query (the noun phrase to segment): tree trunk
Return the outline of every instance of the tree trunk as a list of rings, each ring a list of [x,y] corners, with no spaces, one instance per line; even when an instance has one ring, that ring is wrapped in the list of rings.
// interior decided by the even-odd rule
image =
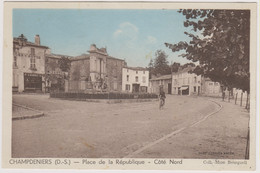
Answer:
[[[242,91],[241,95],[240,106],[242,106],[243,93]]]
[[[238,93],[236,93],[235,100],[235,104],[237,104],[237,97]]]
[[[230,96],[231,94],[229,89],[229,91],[228,102],[230,102]]]

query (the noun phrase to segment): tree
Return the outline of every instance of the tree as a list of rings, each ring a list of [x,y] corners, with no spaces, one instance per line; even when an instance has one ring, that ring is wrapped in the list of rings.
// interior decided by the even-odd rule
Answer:
[[[195,64],[193,63],[187,63],[183,65],[182,64],[182,68],[187,68],[188,66],[195,67]]]
[[[165,52],[161,50],[157,50],[155,54],[155,58],[156,57],[154,61],[154,74],[157,75],[163,75],[170,74],[171,72],[171,70],[168,64],[167,57],[168,57]]]
[[[250,91],[250,88],[249,55],[250,21],[250,10],[201,10],[183,9],[178,12],[181,13],[186,17],[186,21],[184,21],[184,27],[192,27],[193,31],[189,33],[183,32],[192,39],[188,43],[182,41],[176,44],[165,43],[166,46],[170,48],[173,52],[184,50],[187,52],[181,56],[186,58],[195,62],[199,61],[199,65],[197,65],[193,72],[199,75],[204,75],[214,81],[219,82],[223,85],[229,88],[236,87],[248,92]]]
[[[154,73],[154,65],[153,60],[151,57],[149,64],[148,65],[149,75],[149,79],[151,79],[151,78]]]
[[[179,68],[180,67],[181,67],[180,63],[178,63],[174,62],[171,66],[171,71],[174,72],[178,72]]]
[[[60,69],[64,72],[69,72],[71,64],[69,58],[64,56],[63,55],[59,61],[59,65]]]

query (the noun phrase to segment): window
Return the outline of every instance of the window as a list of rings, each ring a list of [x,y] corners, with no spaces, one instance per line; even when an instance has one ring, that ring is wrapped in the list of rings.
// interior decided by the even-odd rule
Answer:
[[[13,66],[16,67],[17,67],[17,58],[18,57],[14,56]]]
[[[147,77],[143,76],[142,81],[144,84],[146,82],[146,78]]]
[[[113,85],[113,89],[116,90],[118,89],[118,87],[117,83],[116,78],[114,78]]]
[[[138,76],[135,77],[135,82],[138,82]]]
[[[35,61],[35,57],[33,55],[30,60],[30,68],[32,69],[36,69]]]
[[[31,55],[34,56],[35,56],[35,49],[33,48],[31,48]]]
[[[198,78],[194,77],[194,83],[197,83],[197,79]]]
[[[130,89],[130,85],[128,84],[126,84],[125,89],[127,91],[131,90]]]
[[[127,81],[129,81],[129,75],[127,75]]]
[[[194,92],[196,92],[196,86],[194,86]]]
[[[211,82],[210,81],[209,86],[212,86],[214,84]]]
[[[136,71],[136,74],[138,74],[138,71]]]

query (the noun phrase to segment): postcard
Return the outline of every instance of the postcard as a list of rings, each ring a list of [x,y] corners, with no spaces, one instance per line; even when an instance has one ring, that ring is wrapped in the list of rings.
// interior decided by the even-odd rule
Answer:
[[[33,169],[86,169],[153,170],[239,170],[254,171],[256,166],[256,81],[257,3],[191,3],[155,2],[4,2],[3,86],[2,139],[2,164],[4,168]]]

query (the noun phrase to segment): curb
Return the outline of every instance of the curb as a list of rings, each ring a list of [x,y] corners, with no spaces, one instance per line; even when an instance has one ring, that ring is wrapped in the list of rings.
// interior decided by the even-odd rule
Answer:
[[[37,118],[45,115],[43,114],[45,113],[38,113],[40,114],[36,114],[29,116],[25,116],[17,117],[13,117],[12,120],[17,120],[30,119]]]
[[[32,115],[24,116],[16,117],[12,117],[12,120],[18,120],[29,119],[36,118],[44,116],[44,113],[40,111],[26,106],[13,103],[12,102],[13,105],[24,108],[25,109],[31,110],[37,112],[39,113],[37,113]]]

